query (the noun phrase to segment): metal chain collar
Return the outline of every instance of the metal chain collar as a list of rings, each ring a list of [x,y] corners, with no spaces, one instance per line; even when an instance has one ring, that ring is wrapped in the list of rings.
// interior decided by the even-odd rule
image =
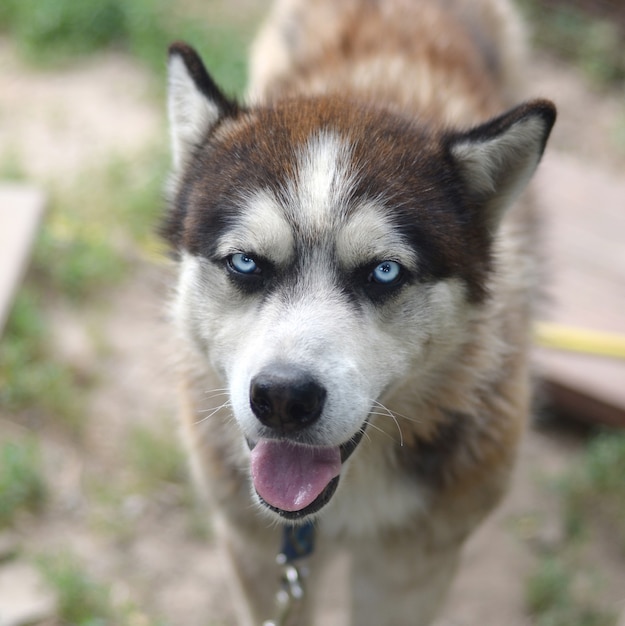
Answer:
[[[283,537],[281,550],[276,560],[281,567],[280,586],[276,596],[276,619],[264,621],[262,626],[297,626],[305,594],[304,580],[308,573],[308,569],[302,561],[314,551],[314,527],[310,521],[300,526],[286,525],[283,530]]]

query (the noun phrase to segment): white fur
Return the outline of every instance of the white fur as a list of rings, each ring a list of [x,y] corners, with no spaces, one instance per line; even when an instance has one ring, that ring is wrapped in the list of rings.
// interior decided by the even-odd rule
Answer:
[[[355,176],[351,164],[349,144],[333,132],[325,131],[311,137],[297,155],[297,179],[289,184],[289,202],[286,208],[293,220],[297,220],[298,224],[312,236],[332,223],[341,210]]]
[[[514,200],[524,188],[535,171],[541,156],[541,148],[545,132],[545,121],[539,116],[529,116],[512,125],[506,132],[500,134],[489,140],[480,142],[468,141],[458,143],[452,147],[452,153],[463,167],[466,181],[478,196],[492,198],[490,205],[491,229],[495,233],[505,210]]]
[[[260,424],[249,407],[249,389],[252,378],[265,367],[275,362],[292,363],[312,373],[327,389],[328,396],[323,416],[314,427],[308,429],[309,444],[329,446],[342,444],[356,434],[388,385],[410,377],[415,391],[428,383],[429,378],[463,340],[465,312],[463,287],[456,280],[444,281],[430,287],[420,286],[410,287],[404,297],[410,308],[397,305],[392,314],[381,315],[373,305],[358,317],[327,271],[328,259],[323,255],[311,259],[306,278],[285,298],[279,294],[264,303],[260,315],[254,301],[246,303],[227,293],[232,289],[209,262],[193,255],[184,254],[174,315],[195,345],[204,347],[213,366],[224,374],[230,393],[233,412],[244,434],[253,441],[259,437]],[[362,343],[363,326],[367,327],[368,342]]]
[[[291,227],[286,219],[284,211],[275,195],[269,189],[263,189],[247,196],[242,196],[240,201],[243,208],[236,224],[218,244],[217,253],[224,257],[235,252],[244,252],[253,256],[258,255],[272,260],[279,266],[284,266],[293,261],[295,241]]]
[[[380,202],[371,201],[360,205],[349,220],[345,220],[338,226],[336,234],[336,246],[338,255],[345,269],[354,269],[363,263],[390,260],[398,262],[408,269],[417,272],[418,264],[418,257],[414,248],[408,245],[389,223],[388,209]]]
[[[427,494],[404,475],[397,475],[391,490],[388,485],[388,476],[378,470],[387,463],[388,442],[393,441],[397,442],[401,440],[401,433],[388,434],[370,427],[365,437],[354,454],[354,458],[349,460],[343,470],[337,493],[320,519],[324,535],[331,537],[349,536],[356,537],[374,537],[382,528],[388,531],[402,527],[409,520],[427,512],[428,500]],[[377,494],[375,498],[363,499],[360,494],[369,492]],[[367,457],[365,463],[351,463],[359,456]],[[390,414],[386,419],[391,420]]]
[[[174,53],[170,58],[168,69],[168,112],[174,171],[180,171],[181,167],[186,163],[194,147],[205,133],[218,121],[220,114],[219,109],[215,103],[208,99],[198,90],[181,57]]]
[[[259,439],[260,423],[250,410],[249,393],[251,379],[265,367],[277,362],[286,362],[305,369],[321,382],[328,392],[323,417],[308,431],[309,443],[316,445],[333,446],[344,443],[358,431],[369,412],[373,400],[381,393],[385,378],[362,370],[363,346],[359,344],[358,322],[354,318],[351,308],[324,275],[320,268],[316,268],[313,275],[286,302],[279,296],[265,303],[261,317],[255,320],[255,331],[244,343],[233,348],[233,359],[228,370],[228,377],[234,414],[246,435],[253,440]]]

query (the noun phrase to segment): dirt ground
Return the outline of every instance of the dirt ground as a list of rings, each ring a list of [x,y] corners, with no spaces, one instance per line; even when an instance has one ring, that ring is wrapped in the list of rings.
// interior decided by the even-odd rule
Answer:
[[[85,442],[77,445],[59,429],[47,428],[41,433],[52,498],[43,516],[24,520],[16,532],[30,555],[68,548],[81,559],[89,573],[112,584],[116,601],[130,599],[148,615],[161,616],[172,626],[232,625],[232,614],[226,594],[221,562],[209,537],[202,537],[193,527],[188,504],[177,485],[165,486],[157,492],[128,494],[116,505],[114,518],[98,524],[101,502],[93,500],[93,482],[99,480],[112,484],[127,482],[128,470],[124,444],[136,424],[175,432],[175,400],[170,368],[172,364],[164,306],[173,268],[138,255],[133,272],[101,302],[54,306],[49,312],[58,358],[82,367],[99,381],[87,399]],[[166,134],[163,109],[153,101],[147,76],[126,58],[108,53],[61,72],[41,73],[26,69],[17,61],[8,41],[0,44],[0,147],[18,153],[33,181],[72,180],[73,173],[114,153],[139,154],[154,138]],[[525,439],[512,489],[505,502],[468,543],[459,577],[438,626],[527,625],[533,623],[523,607],[523,581],[535,563],[541,546],[559,542],[562,533],[557,501],[546,485],[577,461],[582,441],[569,432],[531,429]],[[575,71],[550,59],[540,59],[533,68],[531,79],[537,94],[554,98],[559,106],[559,118],[550,150],[572,153],[617,174],[625,164],[625,156],[612,141],[614,127],[625,124],[623,103],[618,97],[593,90]],[[0,439],[21,435],[23,428],[11,415],[0,415]],[[623,582],[625,574],[606,554],[604,568]],[[93,336],[94,319],[99,327],[97,342]]]

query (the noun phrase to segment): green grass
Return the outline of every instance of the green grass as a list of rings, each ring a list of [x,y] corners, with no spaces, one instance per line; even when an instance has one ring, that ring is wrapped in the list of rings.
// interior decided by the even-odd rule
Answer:
[[[24,181],[27,177],[20,155],[19,149],[15,146],[3,146],[2,152],[0,152],[0,179],[7,181]]]
[[[605,432],[591,440],[580,464],[563,483],[563,493],[566,517],[566,526],[570,537],[579,536],[590,528],[596,527],[613,535],[616,540],[615,545],[625,560],[625,434]]]
[[[54,0],[4,0],[0,5],[0,30],[10,33],[24,57],[39,65],[55,67],[104,49],[118,49],[126,52],[142,61],[160,76],[164,75],[167,44],[174,40],[184,39],[195,45],[205,55],[207,63],[226,90],[233,93],[240,93],[245,83],[245,53],[253,19],[244,15],[238,16],[238,24],[233,25],[232,20],[216,19],[211,20],[209,15],[194,15],[187,10],[174,10],[174,5],[163,0],[102,0],[96,1]]]
[[[623,33],[618,24],[604,19],[589,15],[579,8],[563,2],[554,6],[548,6],[539,0],[521,0],[520,5],[525,12],[532,26],[535,43],[552,51],[564,59],[573,63],[582,69],[590,79],[600,85],[605,85],[625,82],[625,46],[623,46]]]
[[[129,433],[127,454],[129,463],[135,474],[139,488],[150,491],[162,487],[164,483],[187,485],[187,462],[178,439],[170,428],[155,429],[154,427],[136,426]]]
[[[24,511],[37,512],[42,508],[46,497],[46,488],[42,468],[39,448],[35,441],[31,439],[20,441],[8,441],[0,444],[0,529],[9,526],[13,523],[20,512]]]
[[[70,187],[57,187],[52,193],[51,206],[35,247],[33,272],[47,288],[74,300],[95,297],[101,290],[117,283],[125,276],[142,247],[152,247],[156,234],[156,224],[164,206],[163,189],[167,174],[167,158],[163,149],[157,149],[131,159],[113,157],[101,167],[78,173],[76,180]]]
[[[184,39],[194,46],[201,55],[210,74],[214,77],[218,84],[227,94],[237,96],[242,94],[247,81],[247,53],[248,43],[251,38],[251,30],[248,24],[238,26],[223,24],[211,24],[187,30],[183,29],[175,39]]]
[[[49,210],[36,242],[30,272],[25,285],[16,298],[0,347],[0,406],[9,411],[44,414],[67,426],[73,434],[80,435],[83,421],[85,393],[94,381],[74,367],[59,360],[50,343],[46,308],[56,300],[70,300],[74,305],[87,300],[105,305],[107,290],[125,277],[142,249],[152,249],[155,245],[155,225],[163,206],[162,189],[166,174],[166,158],[163,150],[157,150],[135,160],[112,158],[102,167],[80,173],[71,187],[58,187],[53,192]]]
[[[189,513],[188,522],[190,534],[196,535],[196,530],[206,532],[196,517],[196,511],[193,506],[194,500],[188,475],[187,460],[169,419],[147,425],[130,425],[124,440],[124,446],[119,448],[118,471],[115,477],[96,475],[89,477],[86,486],[90,502],[89,523],[95,529],[122,543],[132,541],[136,536],[138,522],[149,509],[150,503],[167,507],[180,507]]]
[[[56,594],[58,603],[57,613],[59,618],[71,626],[113,626],[114,612],[111,606],[110,591],[108,587],[93,580],[83,569],[75,558],[66,553],[40,558],[40,568],[46,581]]]
[[[617,619],[614,613],[602,607],[597,597],[600,589],[599,576],[595,576],[587,567],[583,567],[568,556],[559,556],[551,555],[545,557],[540,561],[532,574],[526,582],[525,591],[525,601],[534,626],[616,626]]]
[[[26,288],[21,290],[17,297],[0,345],[0,406],[10,412],[42,412],[53,415],[74,429],[78,429],[82,413],[81,380],[83,376],[66,365],[55,360],[48,341],[43,299],[40,293],[32,288]]]
[[[569,601],[571,578],[571,574],[561,561],[553,557],[544,560],[528,580],[526,590],[526,602],[531,612],[535,614],[542,614],[556,607],[565,606]]]
[[[541,554],[535,570],[526,582],[525,593],[526,606],[535,626],[614,626],[617,621],[614,608],[605,592],[606,574],[599,557],[609,544],[613,557],[625,564],[625,433],[604,432],[591,439],[579,461],[567,475],[555,485],[555,494],[561,500],[565,533],[558,546],[553,546],[545,553]]]
[[[3,0],[0,11],[0,22],[17,41],[22,52],[29,58],[39,63],[52,64],[78,56],[82,56],[114,45],[123,49],[135,49],[149,58],[154,54],[153,47],[166,38],[167,23],[166,2],[156,0],[135,0],[128,2],[121,0],[78,1],[70,0]]]
[[[188,511],[188,533],[197,540],[208,541],[212,536],[212,530],[205,508],[198,503],[193,492],[188,469],[188,460],[179,439],[174,432],[170,423],[164,422],[163,426],[136,426],[130,431],[127,444],[127,452],[128,466],[133,472],[133,493],[138,494],[152,494],[167,489],[170,496]],[[117,532],[122,537],[127,531],[118,525]],[[116,530],[115,524],[109,524],[109,529]]]
[[[39,566],[47,583],[55,593],[58,601],[57,618],[65,626],[166,626],[164,622],[150,618],[132,603],[126,603],[120,607],[114,602],[110,585],[95,580],[85,569],[78,559],[67,552],[54,555],[46,555],[39,558]]]

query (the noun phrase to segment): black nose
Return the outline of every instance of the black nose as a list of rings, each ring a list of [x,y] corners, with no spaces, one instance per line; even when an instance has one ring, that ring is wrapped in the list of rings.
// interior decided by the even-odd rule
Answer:
[[[264,369],[252,379],[250,387],[250,403],[252,410],[258,419],[265,425],[278,430],[283,433],[290,433],[303,429],[318,419],[322,412],[326,396],[326,389],[320,384],[307,372],[293,367],[282,365],[274,365]]]

